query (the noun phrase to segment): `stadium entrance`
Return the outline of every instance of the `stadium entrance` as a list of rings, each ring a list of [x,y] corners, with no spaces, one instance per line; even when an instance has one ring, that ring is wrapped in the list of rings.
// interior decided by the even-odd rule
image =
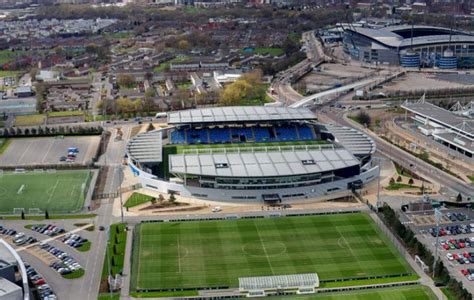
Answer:
[[[270,205],[275,205],[279,203],[281,203],[281,199],[279,195],[277,194],[262,194],[262,199],[263,199],[265,204]]]

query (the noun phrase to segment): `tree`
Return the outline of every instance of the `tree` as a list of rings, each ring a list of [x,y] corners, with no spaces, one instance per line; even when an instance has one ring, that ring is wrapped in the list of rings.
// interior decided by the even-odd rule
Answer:
[[[154,206],[156,206],[157,200],[154,196],[151,200],[151,204]]]
[[[159,194],[158,199],[158,200],[160,203],[160,204],[164,202],[165,200],[164,196],[161,194]]]
[[[151,122],[150,122],[146,130],[148,132],[154,130],[155,128]]]
[[[182,50],[189,50],[190,46],[190,43],[186,40],[180,40],[178,43],[178,48]]]
[[[49,214],[48,210],[45,210],[45,219],[49,219]]]
[[[390,182],[390,186],[391,185],[395,184],[395,179],[393,178],[391,178],[389,184]]]
[[[362,124],[366,126],[370,126],[371,122],[371,118],[369,114],[368,113],[364,111],[360,111],[356,116],[356,118],[360,124]]]
[[[136,82],[134,76],[130,74],[119,74],[117,78],[117,83],[121,86],[127,87],[130,88],[134,86]]]
[[[414,183],[414,182],[413,178],[410,178],[408,182],[408,184],[413,185]]]
[[[24,220],[25,219],[25,215],[23,209],[21,212],[21,219]]]
[[[458,193],[457,197],[456,198],[456,202],[462,202],[463,198],[461,194],[462,193]]]
[[[168,200],[170,203],[173,203],[177,200],[176,199],[173,193],[171,193]]]
[[[403,181],[402,180],[402,177],[400,176],[398,176],[396,181],[399,182]]]
[[[226,86],[221,93],[220,98],[220,104],[226,106],[240,105],[242,100],[259,100],[263,102],[266,92],[264,88],[262,88],[262,74],[261,70],[257,70],[244,74],[237,80],[233,83]]]

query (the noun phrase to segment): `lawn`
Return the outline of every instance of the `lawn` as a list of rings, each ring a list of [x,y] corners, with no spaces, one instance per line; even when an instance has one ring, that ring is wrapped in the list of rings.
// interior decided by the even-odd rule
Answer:
[[[58,112],[48,112],[48,117],[62,117],[79,116],[83,116],[84,114],[84,112],[82,111],[60,111]]]
[[[10,139],[0,138],[0,155],[4,153],[8,147],[11,141]]]
[[[378,289],[357,291],[353,291],[307,296],[291,296],[292,299],[301,300],[374,300],[372,299],[381,300],[437,300],[436,296],[427,287],[421,286],[405,286],[403,287]],[[285,297],[271,297],[268,299],[290,299]]]
[[[77,211],[82,208],[90,179],[91,175],[91,171],[58,171],[54,173],[45,172],[41,173],[30,172],[24,173],[18,173],[6,172],[0,175],[0,212],[7,213],[13,213],[13,208],[24,208],[27,214],[29,208],[38,208],[42,211],[48,210],[49,213],[68,213]]]
[[[469,175],[471,176],[467,176],[472,183],[474,183],[474,175]]]
[[[17,75],[21,73],[21,71],[12,71],[4,70],[0,70],[0,77],[16,77]]]
[[[136,206],[144,203],[149,202],[153,199],[153,197],[146,195],[134,192],[127,200],[124,205],[124,207],[128,208]]]
[[[42,114],[37,114],[33,115],[15,116],[15,125],[18,126],[27,126],[38,125],[42,125],[44,124],[45,116]]]
[[[153,69],[154,72],[157,73],[164,71],[168,69],[169,69],[171,63],[178,63],[186,61],[189,58],[186,56],[180,55],[182,56],[178,56],[168,61],[162,63],[158,66]]]
[[[401,183],[392,183],[388,186],[387,185],[386,190],[393,191],[401,189],[410,189],[419,188],[413,185]]]
[[[352,214],[300,217],[191,222],[153,223],[145,223],[136,227],[132,263],[132,286],[134,290],[153,289],[220,287],[238,287],[238,277],[307,273],[316,272],[322,280],[336,279],[383,275],[392,275],[412,272],[409,266],[366,214],[356,213]]]
[[[269,54],[273,56],[280,56],[284,54],[284,52],[282,48],[256,48],[254,52],[258,54],[260,54],[264,55]]]
[[[13,59],[14,61],[15,56],[20,56],[18,55],[24,54],[20,51],[3,50],[1,51],[0,52],[0,65],[11,62]]]

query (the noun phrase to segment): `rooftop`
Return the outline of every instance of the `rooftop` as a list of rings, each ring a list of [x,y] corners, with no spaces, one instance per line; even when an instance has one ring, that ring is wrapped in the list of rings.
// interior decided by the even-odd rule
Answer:
[[[319,279],[317,273],[310,273],[306,274],[297,274],[287,275],[269,276],[249,277],[245,277],[239,278],[239,289],[242,291],[264,290],[273,289],[287,289],[292,288],[296,289],[302,287],[312,287],[314,288],[319,286]]]
[[[255,121],[302,120],[311,120],[316,119],[315,115],[309,109],[303,108],[298,108],[259,106],[230,106],[228,107],[221,107],[197,109],[187,110],[168,113],[168,124],[175,124],[207,123],[222,122],[240,122],[244,121],[249,122]]]
[[[452,112],[427,102],[423,102],[419,103],[404,103],[401,107],[416,114],[429,119],[437,123],[439,123],[451,129],[465,133],[465,134],[474,135],[474,119],[471,119],[455,114]],[[461,130],[464,121],[466,126]]]
[[[262,177],[299,175],[323,172],[359,165],[359,161],[348,151],[342,148],[330,148],[320,147],[316,148],[304,150],[290,150],[270,152],[263,151],[259,152],[220,153],[200,154],[178,154],[169,156],[170,162],[170,172],[178,174],[188,174],[208,176],[239,177]]]
[[[163,131],[159,130],[143,133],[142,133],[134,137],[127,145],[127,150],[130,156],[136,160],[141,163],[150,162],[162,162],[162,132]]]

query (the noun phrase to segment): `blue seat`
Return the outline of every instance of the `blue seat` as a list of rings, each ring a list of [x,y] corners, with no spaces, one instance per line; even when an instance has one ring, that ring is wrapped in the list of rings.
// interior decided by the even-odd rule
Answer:
[[[268,142],[274,140],[270,138],[269,128],[254,127],[255,141],[258,142]]]
[[[252,128],[232,128],[231,131],[232,142],[245,142],[252,141],[254,140],[253,135]]]
[[[205,144],[209,143],[208,129],[189,129],[187,132],[187,140],[188,144]]]
[[[298,140],[298,138],[295,127],[294,126],[290,126],[284,125],[285,126],[281,126],[275,127],[276,137],[277,140],[280,141],[294,141]]]
[[[230,132],[228,128],[214,128],[209,130],[210,136],[210,142],[213,143],[227,143],[231,142],[230,133]]]
[[[181,130],[175,130],[171,132],[170,138],[171,144],[185,144],[186,142],[185,134],[184,130],[180,129]]]
[[[313,132],[311,128],[307,126],[299,126],[298,129],[300,140],[313,140],[314,138]]]

